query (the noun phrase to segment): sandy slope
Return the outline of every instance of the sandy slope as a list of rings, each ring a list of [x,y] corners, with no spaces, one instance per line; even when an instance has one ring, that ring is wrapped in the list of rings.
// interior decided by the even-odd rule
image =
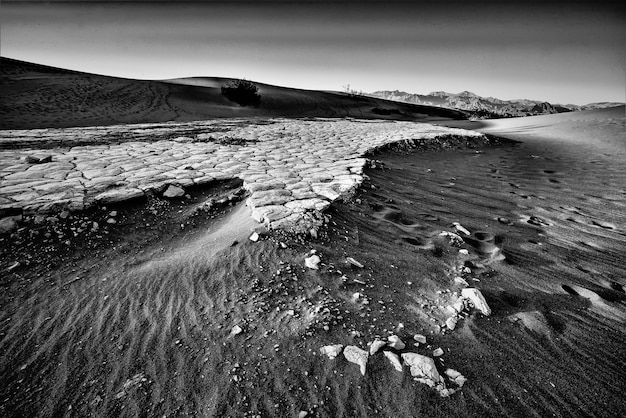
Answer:
[[[441,120],[466,118],[462,112],[432,107],[398,103],[367,97],[353,97],[346,94],[285,88],[258,83],[262,103],[257,107],[242,107],[226,99],[221,93],[221,86],[228,84],[229,79],[213,78],[199,78],[159,81],[136,80],[108,77],[53,68],[2,58],[0,68],[0,87],[2,91],[0,98],[0,129],[27,129],[51,127],[65,127],[177,121],[205,120],[217,117],[355,117],[412,120]]]

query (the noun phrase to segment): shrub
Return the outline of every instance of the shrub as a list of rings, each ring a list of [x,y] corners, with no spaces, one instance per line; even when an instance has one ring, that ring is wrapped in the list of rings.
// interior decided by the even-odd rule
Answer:
[[[250,105],[255,106],[259,105],[261,97],[258,93],[258,87],[252,82],[244,79],[242,80],[237,79],[231,81],[228,85],[221,88],[222,93],[227,99],[236,103],[242,106],[248,106]]]

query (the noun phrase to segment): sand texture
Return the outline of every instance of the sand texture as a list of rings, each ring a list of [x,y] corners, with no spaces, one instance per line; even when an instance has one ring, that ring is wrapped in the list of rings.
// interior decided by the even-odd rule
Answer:
[[[292,89],[257,83],[261,100],[260,105],[243,107],[225,98],[221,92],[221,87],[227,85],[232,80],[221,78],[197,78],[161,81],[124,79],[70,71],[0,57],[0,114],[0,129],[20,129],[109,125],[177,121],[193,121],[220,118],[259,117],[350,117],[421,121],[458,119],[466,117],[464,112],[440,108],[388,101],[383,99],[329,92]]]
[[[626,270],[626,177],[623,108],[512,120],[456,123],[517,141],[490,139],[480,133],[406,122],[274,119],[11,131],[2,132],[0,157],[2,218],[0,245],[0,416],[134,416],[341,417],[532,417],[614,417],[626,410],[623,388],[626,377]],[[308,213],[320,223],[298,235],[279,225],[284,218],[293,226]]]

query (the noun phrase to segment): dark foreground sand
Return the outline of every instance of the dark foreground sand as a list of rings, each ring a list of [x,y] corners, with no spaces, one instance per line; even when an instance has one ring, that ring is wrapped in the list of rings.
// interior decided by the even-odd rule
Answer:
[[[234,182],[196,191],[194,201],[227,194],[233,204],[207,213],[194,211],[194,203],[178,204],[154,200],[143,206],[100,209],[85,216],[102,221],[112,209],[119,212],[109,234],[58,248],[27,238],[3,243],[3,257],[31,257],[32,263],[16,273],[1,272],[0,363],[0,415],[14,416],[297,416],[302,411],[323,417],[506,416],[620,416],[626,407],[623,390],[626,379],[626,309],[624,256],[626,252],[626,198],[622,108],[620,116],[607,112],[569,123],[588,128],[583,136],[544,135],[537,125],[525,137],[493,128],[490,132],[524,141],[481,149],[411,153],[389,150],[371,157],[382,162],[366,172],[371,179],[350,199],[337,203],[328,211],[329,225],[315,241],[269,233],[255,243],[248,241]],[[383,356],[371,357],[365,377],[342,357],[331,360],[318,354],[319,346],[336,343],[361,345],[394,332],[409,344],[414,333],[426,334],[429,344],[413,350],[428,355],[439,346],[445,353],[437,367],[459,370],[469,379],[461,391],[448,398],[394,370]],[[482,290],[493,312],[489,318],[473,313],[451,332],[441,333],[438,326],[450,315],[445,308],[460,288],[453,278],[464,264],[472,267],[462,277]],[[437,235],[457,221],[473,234],[465,240],[466,255]],[[304,258],[310,249],[317,249],[323,264],[318,271],[304,269]],[[348,255],[366,265],[362,270],[345,262]],[[547,126],[556,132],[558,120],[548,119]],[[230,333],[235,324],[243,329],[237,336]]]

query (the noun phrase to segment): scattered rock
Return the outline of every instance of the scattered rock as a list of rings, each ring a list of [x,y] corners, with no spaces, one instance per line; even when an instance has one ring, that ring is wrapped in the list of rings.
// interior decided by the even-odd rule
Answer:
[[[402,340],[396,335],[391,335],[393,336],[388,337],[388,345],[393,348],[397,350],[401,350],[405,348],[406,346]]]
[[[435,357],[439,357],[443,355],[444,353],[443,349],[439,347],[433,351],[433,356]]]
[[[298,415],[298,418],[306,418],[304,417],[308,416],[308,412],[306,411],[300,411]]]
[[[257,242],[259,240],[260,236],[257,232],[253,232],[250,236],[249,239],[254,242]]]
[[[444,382],[437,369],[434,361],[432,358],[415,353],[403,353],[401,356],[405,363],[410,367],[411,375],[421,382],[433,387]]]
[[[491,310],[486,301],[479,289],[473,288],[464,288],[461,292],[462,297],[464,297],[470,300],[476,309],[486,316],[488,316],[491,314]]]
[[[311,255],[313,256],[308,257],[305,259],[305,263],[306,267],[317,270],[318,268],[319,270],[319,264],[321,261],[320,257],[315,254]]]
[[[459,284],[463,286],[469,286],[468,282],[463,278],[459,276],[458,276],[454,278],[455,283]]]
[[[18,225],[16,221],[12,217],[8,217],[0,220],[0,234],[4,234],[14,232],[18,227]]]
[[[243,329],[238,325],[236,325],[232,327],[230,335],[232,336],[237,335],[243,332]]]
[[[413,338],[415,341],[421,344],[426,344],[427,341],[425,336],[420,334],[415,334]]]
[[[384,351],[383,353],[388,360],[389,360],[392,365],[397,371],[402,372],[403,368],[398,355],[389,351]]]
[[[320,350],[321,354],[327,355],[329,359],[335,359],[341,352],[343,348],[343,344],[338,344],[336,345],[330,345],[321,347]]]
[[[363,268],[365,266],[353,258],[351,257],[347,257],[346,260],[348,263],[359,268]]]
[[[369,348],[369,354],[372,356],[377,353],[380,349],[386,345],[387,344],[383,341],[376,339],[376,340],[372,342]]]
[[[175,198],[179,197],[184,196],[185,192],[183,189],[177,186],[173,185],[169,185],[163,194],[164,197],[169,198]]]
[[[455,370],[451,369],[446,369],[445,372],[449,379],[459,386],[459,388],[463,387],[463,386],[467,380],[461,373]]]
[[[454,330],[457,324],[458,320],[456,316],[452,316],[446,320],[446,325],[449,330]]]
[[[466,249],[461,249],[460,248],[459,253],[465,255],[469,255],[469,251]]]
[[[361,374],[365,375],[368,358],[368,354],[366,351],[359,348],[355,346],[348,346],[344,349],[343,353],[346,359],[350,362],[356,364],[360,367]]]
[[[470,235],[471,235],[469,231],[457,222],[453,222],[453,225],[456,230],[463,233],[464,234],[469,236]]]

